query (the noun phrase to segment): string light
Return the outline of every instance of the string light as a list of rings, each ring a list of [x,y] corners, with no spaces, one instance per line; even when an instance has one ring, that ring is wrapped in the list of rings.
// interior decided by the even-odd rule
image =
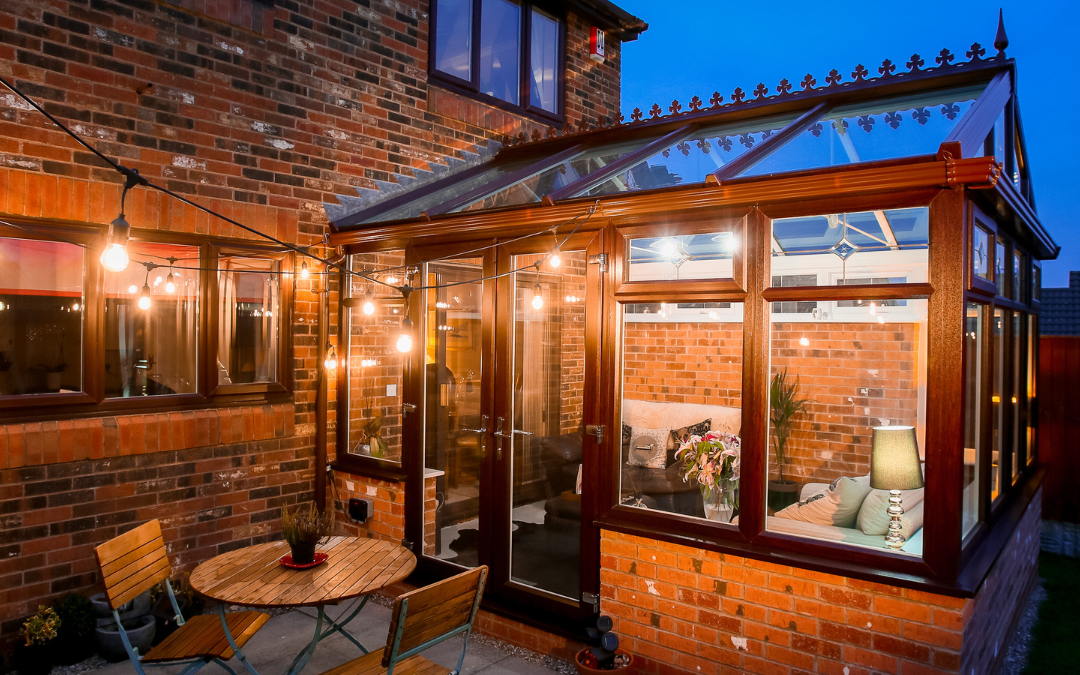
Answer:
[[[166,292],[170,293],[174,293],[176,289],[176,283],[175,285],[173,274],[170,272],[167,277],[166,282],[165,288]]]
[[[306,261],[304,261],[301,266],[300,275],[302,279],[308,279],[310,272]]]
[[[364,302],[362,308],[363,313],[366,315],[370,315],[374,313],[375,309],[373,294],[370,290],[366,293]]]
[[[553,231],[553,235],[555,238],[555,247],[549,259],[549,262],[552,268],[556,268],[560,267],[561,263],[560,247],[559,246],[557,233]]]
[[[151,291],[149,285],[144,283],[139,301],[138,302],[138,307],[143,310],[149,310],[152,303],[150,295]]]
[[[328,354],[324,362],[326,369],[331,371],[336,370],[338,363],[336,351],[332,344],[328,340],[327,345]]]
[[[411,334],[412,330],[412,323],[407,313],[401,324],[401,333],[397,341],[396,346],[399,352],[403,353],[407,353],[411,351],[413,346],[413,342]]]
[[[128,292],[133,295],[138,293],[139,291],[137,285],[133,284],[128,287]]]
[[[127,250],[127,245],[130,234],[130,225],[126,220],[122,211],[119,216],[113,220],[109,227],[106,246],[100,257],[100,262],[106,270],[113,272],[123,272],[128,266],[130,261]],[[127,188],[124,189],[125,196]]]
[[[544,302],[542,295],[542,289],[540,283],[534,285],[534,294],[531,303],[534,310],[539,310],[543,308]]]

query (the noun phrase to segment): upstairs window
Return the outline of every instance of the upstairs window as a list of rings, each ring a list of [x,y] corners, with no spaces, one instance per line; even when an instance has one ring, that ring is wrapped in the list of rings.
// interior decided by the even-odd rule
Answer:
[[[434,38],[431,57],[432,75],[443,84],[491,100],[501,107],[519,109],[549,118],[561,116],[562,20],[534,6],[531,2],[508,0],[437,0],[433,3],[432,28]]]

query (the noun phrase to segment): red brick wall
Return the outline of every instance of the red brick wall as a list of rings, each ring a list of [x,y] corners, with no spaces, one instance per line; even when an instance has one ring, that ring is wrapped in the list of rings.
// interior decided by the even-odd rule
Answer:
[[[659,675],[686,673],[710,675],[797,675],[805,673],[840,675],[961,673],[989,674],[1004,655],[1011,629],[1030,592],[1037,568],[1039,501],[1038,496],[975,598],[967,600],[869,582],[605,531],[601,534],[601,611],[612,616],[623,646],[634,654],[638,672]]]
[[[627,322],[624,327],[623,394],[626,399],[741,407],[742,371],[742,345],[743,325],[739,323],[708,323],[686,322],[671,323]]]

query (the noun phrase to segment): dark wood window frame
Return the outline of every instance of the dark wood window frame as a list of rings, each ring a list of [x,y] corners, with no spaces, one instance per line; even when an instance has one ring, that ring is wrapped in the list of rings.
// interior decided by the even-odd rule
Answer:
[[[519,104],[514,104],[481,92],[478,84],[479,78],[481,15],[482,0],[472,0],[471,80],[466,80],[436,69],[437,0],[432,0],[430,8],[428,73],[430,82],[447,89],[476,99],[482,103],[527,116],[547,124],[562,124],[565,120],[565,87],[567,31],[566,13],[546,2],[531,0],[512,0],[522,8],[519,65]],[[558,111],[553,113],[531,103],[530,75],[532,16],[533,8],[542,11],[557,19],[559,28],[556,82],[557,87],[556,98]]]
[[[276,248],[224,239],[133,228],[131,238],[136,241],[196,246],[200,249],[198,337],[196,351],[197,393],[136,397],[106,397],[104,388],[105,271],[97,260],[105,239],[103,230],[91,227],[65,226],[29,221],[12,222],[23,227],[0,227],[0,237],[67,242],[85,246],[83,281],[85,310],[82,343],[83,392],[0,396],[0,417],[6,424],[41,419],[71,418],[140,412],[159,412],[243,404],[282,403],[292,401],[293,373],[290,359],[293,285],[292,280],[293,254]],[[211,271],[216,250],[237,251],[249,257],[272,257],[281,260],[282,278],[290,281],[282,284],[279,330],[278,382],[253,385],[234,385],[216,386],[216,273]]]

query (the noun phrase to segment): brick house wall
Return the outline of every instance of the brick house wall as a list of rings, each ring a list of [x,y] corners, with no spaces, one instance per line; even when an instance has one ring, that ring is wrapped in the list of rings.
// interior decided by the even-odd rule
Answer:
[[[68,1],[9,0],[0,6],[0,72],[102,150],[147,177],[217,211],[296,245],[317,245],[328,227],[322,205],[340,194],[425,170],[491,139],[547,129],[538,123],[427,84],[428,2],[369,0],[343,4],[314,0],[265,4],[248,0],[130,0]],[[0,571],[0,653],[8,651],[21,618],[65,592],[95,590],[94,546],[144,519],[160,516],[175,566],[186,569],[233,546],[276,538],[279,504],[311,497],[314,457],[319,275],[296,281],[293,333],[293,402],[273,406],[272,434],[256,435],[270,416],[263,405],[138,415],[118,414],[71,420],[56,418],[0,425],[0,498],[3,562]],[[11,93],[0,91],[0,218],[104,227],[119,213],[120,178]],[[571,15],[568,21],[567,122],[616,113],[619,103],[619,43],[610,38],[606,64],[588,62],[586,24]],[[128,195],[125,212],[135,231],[164,231],[255,241],[260,239],[150,190],[137,188]],[[393,505],[365,535],[400,539]],[[330,421],[334,420],[334,381],[330,381]]]
[[[801,675],[808,672],[835,675],[924,675],[949,673],[980,674],[996,672],[1025,601],[1037,578],[1041,490],[1033,499],[1018,528],[972,600],[905,589],[605,531],[601,543],[601,611],[612,616],[624,647],[634,654],[638,672],[654,675],[700,674],[709,675]],[[1003,607],[1014,616],[1002,617]]]
[[[787,447],[790,464],[785,469],[799,482],[829,482],[841,476],[867,476],[873,439],[871,427],[883,424],[915,424],[918,410],[918,323],[779,323],[772,324],[772,371],[787,367],[790,381],[799,376],[801,398],[811,399],[806,414],[797,419]],[[626,399],[741,407],[742,369],[742,323],[626,322],[624,327],[623,390]],[[807,336],[809,346],[799,344]],[[771,472],[777,472],[770,456]]]

